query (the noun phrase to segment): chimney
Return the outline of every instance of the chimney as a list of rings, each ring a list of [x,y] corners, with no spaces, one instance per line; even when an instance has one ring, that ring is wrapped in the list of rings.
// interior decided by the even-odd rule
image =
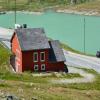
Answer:
[[[27,28],[27,24],[23,24],[23,28]]]

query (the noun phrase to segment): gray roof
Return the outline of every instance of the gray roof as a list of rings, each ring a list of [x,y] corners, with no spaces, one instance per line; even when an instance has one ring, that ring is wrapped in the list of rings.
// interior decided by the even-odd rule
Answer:
[[[62,61],[66,61],[63,51],[60,45],[60,42],[57,40],[53,40],[55,41],[50,41],[50,44],[51,48],[49,54],[50,52],[49,56],[49,60],[52,61],[58,61],[58,62]]]
[[[45,49],[50,48],[47,37],[46,36],[43,28],[17,28],[19,29],[15,29],[15,34],[16,32],[19,42],[20,46],[23,52],[24,51],[32,50]]]

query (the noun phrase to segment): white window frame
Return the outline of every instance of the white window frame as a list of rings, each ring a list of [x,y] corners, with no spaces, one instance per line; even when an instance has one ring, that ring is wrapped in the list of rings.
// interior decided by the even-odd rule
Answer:
[[[46,70],[46,68],[45,64],[41,64],[41,70],[44,71]],[[43,67],[44,67],[44,68],[43,69]]]
[[[45,61],[45,52],[40,52],[40,61],[43,62]],[[42,54],[44,54],[44,60],[41,59],[42,57],[41,58]]]
[[[39,68],[38,64],[35,64],[34,66],[34,71],[38,71],[39,69]],[[36,70],[35,68],[36,66],[37,68]]]
[[[34,62],[38,62],[38,52],[34,52],[33,54],[33,60]],[[37,54],[37,60],[34,59],[35,58],[35,54]]]

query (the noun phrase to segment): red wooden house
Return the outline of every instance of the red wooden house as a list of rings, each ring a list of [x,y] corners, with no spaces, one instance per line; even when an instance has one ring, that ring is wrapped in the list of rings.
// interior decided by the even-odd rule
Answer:
[[[60,46],[60,44],[58,40],[52,41],[48,41],[48,39],[45,34],[44,29],[40,28],[18,28],[17,30],[16,28],[11,39],[11,49],[13,54],[15,58],[15,61],[14,59],[15,64],[13,64],[16,72],[20,72],[18,73],[29,70],[32,71],[40,71],[38,72],[43,71],[64,71],[64,64],[65,58],[62,50]]]

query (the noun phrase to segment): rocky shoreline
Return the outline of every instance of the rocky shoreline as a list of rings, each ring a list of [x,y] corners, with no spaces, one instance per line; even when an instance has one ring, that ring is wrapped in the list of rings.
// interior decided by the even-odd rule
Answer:
[[[40,15],[44,13],[42,12],[38,12],[26,11],[16,11],[18,13],[29,14]],[[12,13],[14,13],[14,11],[7,11],[3,12],[0,12],[0,15]]]
[[[82,15],[93,16],[100,16],[100,13],[98,11],[92,10],[87,11],[87,10],[82,11],[72,10],[66,9],[60,10],[60,9],[55,12],[63,13],[74,14]]]
[[[82,11],[68,9],[57,9],[53,11],[60,13],[74,14],[80,15],[93,16],[100,16],[100,12],[96,10],[80,10]],[[46,11],[39,12],[25,11],[17,11],[17,13],[29,14],[40,15],[44,13]],[[6,11],[3,13],[2,11],[1,14],[12,13],[15,11]]]

